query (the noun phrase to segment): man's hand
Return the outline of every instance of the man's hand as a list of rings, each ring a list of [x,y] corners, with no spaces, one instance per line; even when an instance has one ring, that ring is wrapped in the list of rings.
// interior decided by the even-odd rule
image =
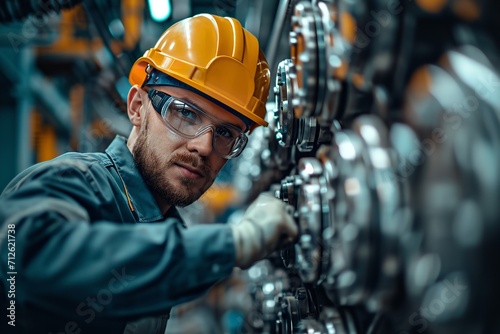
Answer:
[[[241,223],[233,226],[232,228],[236,251],[236,266],[244,269],[249,267],[255,262],[266,257],[278,248],[285,244],[293,241],[297,236],[298,232],[298,228],[293,218],[291,213],[293,209],[280,200],[268,193],[264,193],[259,196],[250,206],[246,211]]]

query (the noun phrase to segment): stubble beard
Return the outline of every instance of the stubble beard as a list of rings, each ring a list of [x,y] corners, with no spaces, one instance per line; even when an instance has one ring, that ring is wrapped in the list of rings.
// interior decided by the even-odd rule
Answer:
[[[211,170],[208,166],[189,154],[177,153],[172,154],[170,159],[166,165],[162,166],[160,157],[152,150],[150,150],[147,142],[148,123],[146,122],[144,130],[139,135],[133,149],[133,154],[136,166],[145,182],[148,187],[155,197],[162,200],[166,205],[173,206],[184,207],[193,203],[207,190],[211,183],[207,185],[204,189],[197,190],[194,184],[196,180],[184,177],[177,178],[183,187],[176,187],[169,179],[165,171],[176,164],[174,162],[183,162],[201,168],[206,176],[210,175]]]

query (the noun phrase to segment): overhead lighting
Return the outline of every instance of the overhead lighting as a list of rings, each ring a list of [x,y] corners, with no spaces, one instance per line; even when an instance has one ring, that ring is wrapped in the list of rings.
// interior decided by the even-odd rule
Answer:
[[[171,1],[169,0],[149,0],[149,6],[150,14],[153,20],[157,22],[163,22],[166,20],[171,16],[172,12],[172,8]]]

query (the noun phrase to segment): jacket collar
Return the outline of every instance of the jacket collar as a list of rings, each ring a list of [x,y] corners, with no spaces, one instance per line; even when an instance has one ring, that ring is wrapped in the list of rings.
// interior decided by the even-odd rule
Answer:
[[[171,207],[164,216],[161,212],[153,196],[144,181],[136,166],[132,155],[126,144],[126,138],[117,135],[105,151],[113,162],[117,170],[125,189],[126,195],[128,196],[132,211],[134,211],[140,222],[148,222],[161,221],[167,217],[175,217],[181,219],[175,207]]]

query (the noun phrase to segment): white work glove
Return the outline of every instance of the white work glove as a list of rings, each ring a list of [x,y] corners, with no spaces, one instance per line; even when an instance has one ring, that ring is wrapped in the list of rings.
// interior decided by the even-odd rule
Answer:
[[[297,236],[298,232],[298,228],[292,216],[293,208],[275,197],[269,193],[263,193],[252,203],[246,211],[242,220],[239,224],[231,226],[236,250],[236,266],[245,269],[249,267],[255,262],[264,258],[280,247],[293,241]]]

